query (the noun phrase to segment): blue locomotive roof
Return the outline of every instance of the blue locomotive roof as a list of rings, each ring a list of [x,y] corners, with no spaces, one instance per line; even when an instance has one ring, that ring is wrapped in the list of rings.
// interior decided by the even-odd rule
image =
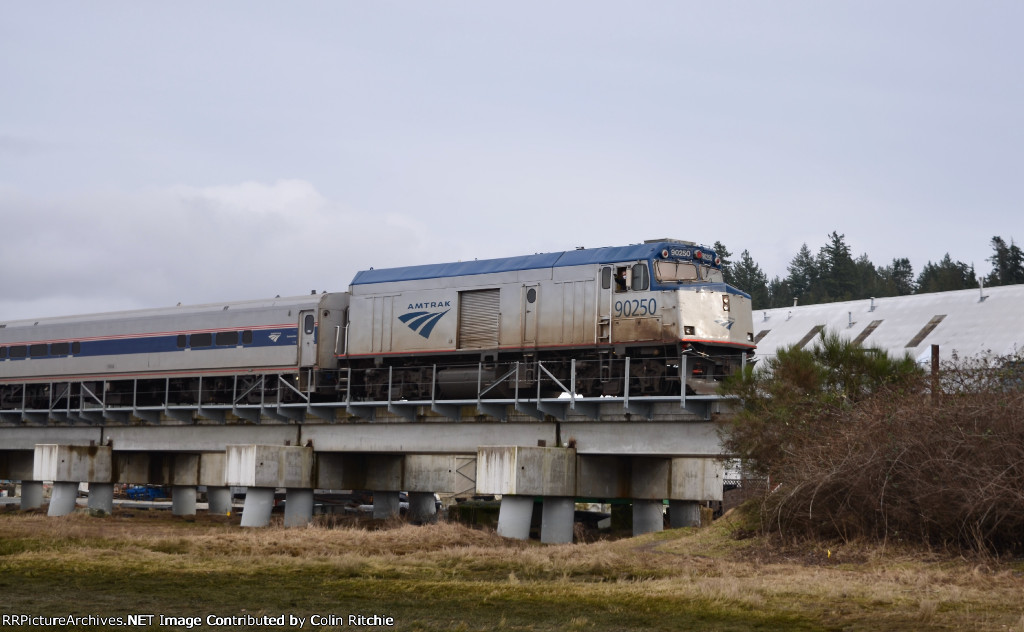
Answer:
[[[493,259],[381,269],[371,269],[358,272],[352,281],[352,285],[416,280],[558,267],[626,262],[653,258],[667,248],[685,248],[689,250],[701,249],[707,257],[714,252],[707,247],[666,241],[655,242],[616,247],[606,247]]]

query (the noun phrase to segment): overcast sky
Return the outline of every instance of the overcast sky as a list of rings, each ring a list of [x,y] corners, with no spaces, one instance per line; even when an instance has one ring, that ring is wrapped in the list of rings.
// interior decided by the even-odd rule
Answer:
[[[769,276],[786,276],[786,266],[804,242],[816,253],[833,230],[843,233],[855,256],[866,252],[878,266],[908,256],[916,272],[947,253],[987,274],[992,235],[1024,242],[1024,4],[1018,1],[696,2],[188,2],[0,2],[0,320],[344,290],[359,269],[625,244],[663,237],[724,244],[736,255],[746,248]]]

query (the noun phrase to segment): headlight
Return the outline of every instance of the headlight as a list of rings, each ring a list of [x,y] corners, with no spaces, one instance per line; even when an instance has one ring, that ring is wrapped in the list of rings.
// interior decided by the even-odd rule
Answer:
[[[725,311],[730,311],[730,298],[728,294],[724,294],[722,297],[723,309]]]

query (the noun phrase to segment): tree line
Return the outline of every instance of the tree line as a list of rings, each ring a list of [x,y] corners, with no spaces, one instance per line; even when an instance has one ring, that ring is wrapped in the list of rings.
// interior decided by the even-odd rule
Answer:
[[[953,260],[948,253],[936,263],[928,261],[916,276],[908,258],[894,258],[889,265],[875,266],[866,253],[854,258],[844,235],[833,231],[816,254],[804,243],[788,265],[786,278],[776,276],[770,280],[746,249],[741,252],[738,260],[732,260],[732,253],[720,242],[715,241],[714,248],[721,259],[725,282],[751,294],[753,309],[765,309],[793,305],[795,299],[801,305],[977,288],[979,283],[973,264]],[[992,255],[987,259],[994,267],[983,279],[986,286],[1008,285],[1024,283],[1024,251],[1011,240],[1008,244],[1002,237],[996,236],[991,239]]]

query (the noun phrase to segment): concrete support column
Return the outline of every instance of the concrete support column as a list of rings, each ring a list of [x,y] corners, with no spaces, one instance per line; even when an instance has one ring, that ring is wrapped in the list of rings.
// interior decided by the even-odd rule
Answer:
[[[659,500],[649,500],[633,499],[633,532],[634,536],[654,532],[658,532],[662,531],[664,527],[663,514],[663,501]]]
[[[230,515],[232,508],[232,495],[229,487],[207,487],[207,497],[209,513],[213,515]]]
[[[196,487],[189,485],[174,485],[172,488],[172,515],[179,516],[192,516],[196,515],[196,503],[197,496]]]
[[[395,491],[375,491],[373,494],[373,519],[385,519],[400,515],[400,501],[399,492]]]
[[[78,482],[62,482],[53,482],[52,493],[47,515],[50,516],[63,516],[72,513],[75,509],[79,484]]]
[[[435,523],[437,519],[435,497],[432,492],[409,492],[409,506],[407,518],[410,522],[418,524]]]
[[[113,483],[105,483],[89,482],[88,508],[92,514],[110,515],[113,510],[113,499],[114,487]]]
[[[505,495],[501,498],[497,532],[499,536],[523,540],[529,539],[534,501],[532,496]]]
[[[267,487],[247,487],[241,522],[241,527],[264,527],[269,525],[274,499],[275,488]]]
[[[21,483],[21,498],[20,509],[25,510],[36,509],[41,507],[43,503],[44,491],[44,486],[42,481],[33,481],[23,480]]]
[[[311,523],[313,512],[314,498],[313,489],[288,488],[286,492],[286,501],[284,519],[284,527],[303,527]]]
[[[681,500],[670,500],[669,510],[670,514],[670,523],[672,528],[695,527],[700,527],[700,511],[701,503],[697,501]]]
[[[311,447],[264,445],[228,445],[226,451],[223,483],[229,486],[245,486],[247,490],[241,523],[242,527],[261,527],[269,524],[274,501],[275,488],[302,490],[312,490],[315,486],[312,480],[313,451]],[[296,516],[302,513],[301,507],[308,501],[300,497],[296,504]],[[285,508],[290,509],[292,504],[289,500]],[[311,491],[308,503],[311,508]]]
[[[541,542],[546,543],[573,543],[573,535],[575,504],[573,498],[557,497],[544,497],[543,502],[541,533]]]

